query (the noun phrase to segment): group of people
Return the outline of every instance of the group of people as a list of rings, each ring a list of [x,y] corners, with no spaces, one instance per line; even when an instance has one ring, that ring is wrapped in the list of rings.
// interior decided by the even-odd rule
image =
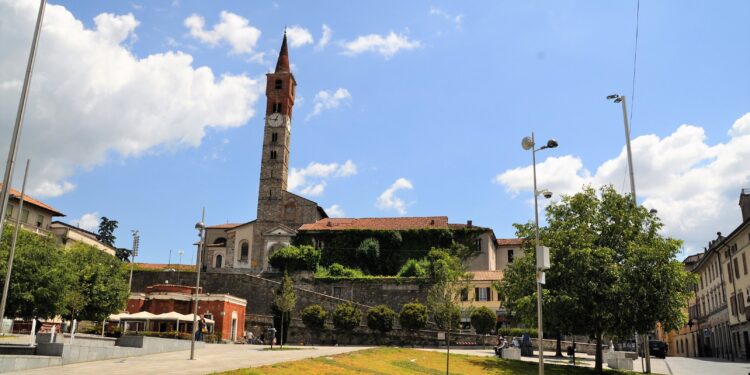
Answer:
[[[494,348],[495,354],[500,357],[502,357],[502,350],[508,347],[513,348],[520,348],[520,343],[517,337],[513,337],[509,344],[507,339],[502,335],[498,335],[497,340],[497,344]]]

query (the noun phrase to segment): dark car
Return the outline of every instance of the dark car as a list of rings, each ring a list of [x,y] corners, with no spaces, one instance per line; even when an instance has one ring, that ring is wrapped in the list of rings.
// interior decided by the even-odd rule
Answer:
[[[668,345],[662,341],[654,340],[649,340],[649,354],[658,358],[666,358],[667,353],[668,349]],[[639,350],[639,355],[643,357],[643,352]]]

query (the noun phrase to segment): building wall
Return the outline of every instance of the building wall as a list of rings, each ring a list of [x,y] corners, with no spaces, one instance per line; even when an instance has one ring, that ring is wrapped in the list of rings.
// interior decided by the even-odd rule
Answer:
[[[509,261],[509,251],[512,251],[512,257],[513,261],[514,261],[524,256],[521,246],[515,245],[498,245],[495,250],[496,255],[495,256],[496,263],[494,269],[498,271],[504,271],[512,261]]]
[[[23,211],[28,211],[28,216],[24,219],[25,214],[21,216],[22,221],[21,222],[22,228],[42,234],[47,234],[49,230],[49,226],[51,222],[52,217],[49,211],[41,209],[24,201]],[[6,214],[7,222],[14,224],[19,214],[19,206],[20,200],[16,199],[9,199]]]
[[[750,324],[747,319],[746,310],[748,306],[748,296],[750,292],[750,258],[750,225],[743,224],[727,238],[718,245],[724,271],[726,275],[725,292],[729,312],[730,338],[734,352],[739,359],[746,360],[750,359]]]
[[[55,236],[58,240],[58,243],[62,244],[65,248],[69,248],[78,243],[82,243],[96,248],[110,255],[115,256],[116,252],[115,249],[100,242],[96,239],[89,236],[84,233],[78,232],[76,230],[57,223],[49,225],[49,229]]]
[[[482,271],[495,270],[496,259],[495,258],[495,247],[491,231],[484,232],[476,239],[482,242],[475,243],[480,246],[480,253],[476,256],[467,262],[467,267],[469,271]]]
[[[720,261],[720,254],[715,247],[711,247],[706,253],[693,271],[698,274],[699,278],[696,290],[697,327],[696,343],[698,351],[698,356],[705,357],[730,358],[733,353],[729,336],[729,315],[725,290],[725,269]]]

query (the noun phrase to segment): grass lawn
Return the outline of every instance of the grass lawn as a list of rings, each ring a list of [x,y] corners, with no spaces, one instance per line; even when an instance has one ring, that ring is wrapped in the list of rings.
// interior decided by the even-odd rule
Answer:
[[[446,358],[444,354],[437,352],[398,348],[376,348],[328,357],[324,357],[283,363],[255,368],[237,370],[221,373],[225,375],[286,374],[371,374],[375,375],[394,374],[431,374],[438,375],[445,374]],[[537,374],[538,368],[538,363],[506,360],[496,358],[464,355],[451,355],[450,362],[450,373],[455,374],[503,374],[512,375]],[[592,369],[570,366],[545,364],[545,374],[551,375],[560,374],[586,375],[595,373]],[[605,369],[605,374],[623,374],[623,373]]]

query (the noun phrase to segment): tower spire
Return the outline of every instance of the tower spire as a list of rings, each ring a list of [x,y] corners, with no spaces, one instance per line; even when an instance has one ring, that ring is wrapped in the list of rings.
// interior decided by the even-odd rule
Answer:
[[[286,33],[286,27],[285,27],[283,39],[280,51],[275,70],[275,73],[284,72],[291,72],[290,68],[288,52]]]

